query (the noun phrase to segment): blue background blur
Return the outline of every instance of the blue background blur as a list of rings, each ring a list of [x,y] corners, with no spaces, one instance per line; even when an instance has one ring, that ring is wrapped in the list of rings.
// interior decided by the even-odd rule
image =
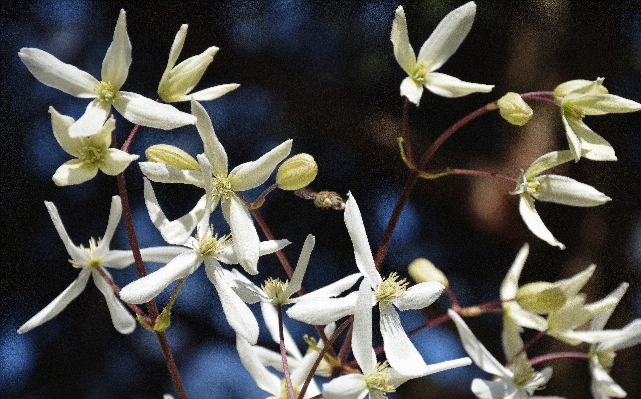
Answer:
[[[153,98],[175,34],[183,22],[190,26],[180,61],[213,45],[221,48],[197,89],[225,83],[241,83],[240,89],[205,105],[233,166],[254,159],[289,137],[294,139],[293,152],[312,153],[321,168],[312,188],[354,193],[363,214],[372,246],[376,248],[407,173],[397,153],[396,139],[400,134],[403,101],[397,92],[404,74],[393,57],[389,34],[397,1],[156,1],[138,2],[116,1],[7,1],[0,7],[1,69],[2,267],[0,285],[0,397],[18,398],[158,398],[173,389],[155,337],[140,327],[130,336],[120,336],[111,325],[104,300],[93,283],[55,319],[22,336],[15,330],[67,287],[77,276],[42,202],[54,201],[75,244],[104,234],[111,196],[118,194],[115,179],[102,174],[80,186],[57,188],[50,179],[58,166],[70,158],[54,141],[47,107],[78,119],[88,102],[42,85],[30,74],[16,55],[21,47],[38,47],[98,78],[104,54],[111,41],[119,9],[125,8],[134,61],[123,89]],[[585,210],[545,204],[537,205],[549,229],[569,248],[562,252],[538,240],[522,225],[511,185],[486,179],[454,177],[419,183],[397,227],[383,270],[404,273],[409,261],[426,256],[444,270],[464,306],[497,298],[500,281],[524,241],[532,244],[522,281],[553,280],[571,275],[595,262],[599,267],[587,290],[590,301],[599,298],[625,280],[632,285],[610,323],[616,328],[641,315],[639,283],[641,272],[641,117],[639,113],[588,118],[587,123],[612,143],[620,160],[614,163],[581,162],[562,171],[594,186],[614,199],[609,205]],[[496,85],[494,92],[455,99],[438,98],[426,92],[419,108],[411,106],[410,121],[415,148],[420,153],[437,135],[464,115],[510,91],[553,90],[557,84],[571,79],[603,77],[610,92],[641,102],[641,10],[637,2],[543,1],[480,0],[472,32],[441,71],[468,81]],[[177,302],[168,335],[190,398],[266,398],[249,378],[235,353],[233,333],[226,323],[213,288],[201,269],[189,278]],[[524,128],[511,127],[494,113],[472,122],[443,146],[432,166],[478,168],[515,175],[544,152],[567,147],[556,109],[537,105],[534,119]],[[306,234],[316,234],[317,242],[304,284],[310,290],[355,271],[352,248],[340,212],[320,210],[290,193],[276,192],[269,197],[262,211],[276,236],[292,240],[285,253],[295,262]],[[484,374],[473,366],[404,384],[395,397],[470,398],[469,381]],[[404,2],[412,45],[417,50],[443,16],[464,1]],[[587,398],[588,368],[583,360],[553,362],[554,375],[546,392],[572,398]],[[171,143],[194,155],[203,150],[194,126],[166,132],[142,128],[130,151],[142,155],[150,144]],[[429,363],[463,355],[449,324],[414,336],[413,340]],[[163,244],[143,208],[141,173],[135,164],[125,172],[142,247]],[[641,398],[639,347],[619,353],[612,374],[632,398]],[[185,213],[202,194],[198,188],[156,184],[157,194],[171,219]],[[490,316],[470,321],[471,327],[500,359],[500,318]],[[442,301],[425,313],[404,314],[403,322],[407,330],[442,312],[449,303]],[[284,276],[274,256],[261,258],[261,277]],[[553,340],[545,340],[532,348],[530,355],[568,349]],[[133,125],[116,115],[118,140],[122,142]],[[121,287],[136,277],[134,269],[113,272]],[[126,231],[120,226],[111,248],[127,249]],[[314,332],[292,321],[288,326],[296,336]],[[275,347],[263,329],[260,343]],[[212,221],[224,233],[224,222],[219,215]]]

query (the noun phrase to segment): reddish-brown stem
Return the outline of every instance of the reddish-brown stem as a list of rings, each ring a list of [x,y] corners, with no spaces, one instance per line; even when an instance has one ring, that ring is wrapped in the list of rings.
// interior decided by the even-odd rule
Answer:
[[[110,277],[106,273],[102,267],[97,267],[96,269],[97,271],[107,283],[111,286],[115,293],[119,294],[120,289]],[[139,316],[143,318],[148,324],[152,325],[153,322],[151,318],[144,313],[137,305],[133,304],[125,303],[131,309]]]
[[[479,170],[471,170],[465,169],[451,168],[446,170],[450,173],[448,174],[463,175],[471,175],[485,177],[491,177],[500,179],[514,183],[518,183],[516,179],[506,175],[500,173],[490,172]]]
[[[248,204],[248,207],[253,208],[259,208],[264,202],[267,195],[279,187],[278,186],[277,184],[273,184],[273,185],[269,187],[265,190],[261,194],[255,201]]]
[[[568,358],[589,359],[589,354],[580,352],[557,352],[555,353],[551,353],[539,356],[532,359],[529,362],[530,365],[533,366],[540,363],[552,360]]]
[[[128,152],[130,146],[133,139],[137,133],[140,127],[140,125],[135,125],[131,131],[128,137],[124,143],[121,149],[122,151],[127,152]]]
[[[290,399],[296,399],[296,394],[295,394],[291,380],[290,371],[288,365],[287,356],[287,352],[284,340],[283,316],[282,311],[282,306],[278,304],[277,308],[279,328],[280,350],[282,360],[283,368],[287,391],[287,397]]]
[[[445,291],[450,300],[455,311],[456,311],[461,308],[460,307],[459,303],[453,291],[448,287],[447,288],[446,286]]]
[[[535,343],[547,334],[547,330],[543,330],[545,331],[541,331],[534,337],[526,343],[523,346],[508,362],[505,367],[507,367],[513,363],[519,355],[520,355],[525,352]]]
[[[180,377],[180,375],[164,332],[155,332],[162,349],[163,354],[173,382],[175,388],[178,395],[179,399],[188,399],[187,395]]]
[[[347,333],[344,341],[339,352],[338,357],[339,362],[341,365],[345,363],[348,355],[351,344],[353,329],[353,320],[354,316],[352,315],[344,322],[350,324],[350,327]],[[333,372],[332,374],[332,378],[335,377]]]

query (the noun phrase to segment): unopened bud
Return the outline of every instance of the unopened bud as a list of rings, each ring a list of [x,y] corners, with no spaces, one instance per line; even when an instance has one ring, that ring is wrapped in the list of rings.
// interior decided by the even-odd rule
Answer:
[[[284,190],[291,191],[298,190],[310,184],[316,177],[318,170],[317,164],[311,155],[304,153],[300,153],[286,160],[279,168],[276,177],[276,182],[279,188]]]
[[[523,100],[519,94],[513,92],[509,92],[499,99],[497,103],[500,114],[505,120],[514,125],[522,126],[530,120],[533,114],[533,111],[527,103]]]
[[[197,161],[191,156],[180,148],[166,144],[157,144],[149,147],[145,152],[147,159],[152,162],[161,163],[175,167],[182,170],[199,170],[200,167]]]
[[[518,304],[527,310],[540,314],[547,314],[562,307],[566,301],[566,296],[560,288],[554,284],[547,282],[533,282],[519,287],[515,298]]]
[[[408,268],[409,276],[417,283],[435,281],[441,283],[447,288],[449,284],[448,280],[444,273],[440,270],[430,261],[424,258],[418,258],[411,262]]]

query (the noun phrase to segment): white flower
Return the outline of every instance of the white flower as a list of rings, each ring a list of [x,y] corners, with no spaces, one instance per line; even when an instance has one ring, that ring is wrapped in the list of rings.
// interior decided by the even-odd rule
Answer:
[[[641,319],[635,319],[619,330],[618,336],[592,345],[590,348],[590,366],[592,378],[591,385],[592,396],[596,399],[608,399],[612,397],[622,398],[626,396],[626,392],[612,379],[609,373],[614,361],[616,355],[616,351],[636,345],[641,344]],[[591,325],[591,331],[598,331],[604,328],[614,309],[628,288],[629,284],[623,283],[608,296],[616,300],[616,304],[612,307],[596,314],[592,320]]]
[[[395,58],[408,75],[401,84],[400,88],[401,94],[414,104],[419,105],[424,87],[435,94],[446,97],[460,97],[476,92],[490,92],[494,86],[461,81],[457,78],[444,74],[435,72],[447,61],[458,48],[470,30],[475,16],[476,6],[474,2],[469,2],[464,5],[450,12],[439,24],[421,48],[417,58],[412,47],[409,42],[406,19],[402,5],[397,8],[391,31],[391,40],[393,44]]]
[[[574,159],[572,152],[568,150],[547,153],[535,160],[525,172],[521,171],[521,175],[515,189],[509,194],[520,195],[519,211],[527,226],[536,236],[554,246],[564,249],[564,245],[556,239],[543,223],[534,206],[534,199],[544,201],[579,207],[591,207],[601,205],[611,200],[610,198],[593,187],[565,176],[551,174],[540,175],[546,170],[570,161]]]
[[[250,342],[255,344],[258,337],[258,325],[252,312],[231,288],[225,279],[224,271],[219,262],[230,264],[238,264],[239,260],[238,248],[231,243],[231,236],[227,235],[220,238],[214,234],[213,227],[208,225],[211,212],[211,188],[209,179],[205,179],[207,198],[203,215],[198,224],[196,237],[191,237],[182,244],[190,249],[177,256],[161,268],[152,273],[129,284],[121,290],[120,295],[123,300],[130,303],[141,303],[148,302],[174,281],[189,276],[204,262],[208,277],[215,287],[218,294],[227,319],[234,330]],[[258,242],[257,250],[259,256],[277,251],[289,244],[287,240]],[[165,225],[169,223],[163,213],[157,208],[148,209],[152,219],[156,225]],[[204,175],[211,175],[211,166],[205,156],[201,154],[197,157]]]
[[[111,134],[115,127],[115,121],[112,115],[105,124],[95,135],[88,137],[70,137],[69,128],[74,124],[74,118],[59,114],[52,106],[48,109],[51,115],[53,132],[57,141],[66,152],[76,158],[66,162],[58,168],[53,177],[53,181],[60,186],[79,184],[89,180],[96,176],[98,170],[113,176],[123,172],[131,162],[137,159],[139,155],[132,155],[115,148],[111,148]]]
[[[215,99],[238,87],[238,84],[225,84],[212,87],[194,93],[190,93],[198,83],[219,49],[214,46],[210,47],[199,55],[190,57],[179,64],[175,65],[183,47],[187,32],[188,24],[183,24],[179,30],[174,40],[169,56],[169,60],[158,87],[158,94],[165,102],[174,102],[194,100],[202,101],[206,101]]]
[[[131,45],[126,28],[125,11],[121,10],[114,34],[113,41],[108,49],[102,64],[101,81],[71,65],[64,63],[45,51],[33,48],[22,48],[19,53],[20,58],[35,77],[44,84],[79,98],[94,98],[81,118],[71,125],[69,132],[70,137],[90,136],[97,133],[102,127],[110,112],[112,104],[124,118],[135,124],[167,130],[195,123],[194,117],[166,104],[162,104],[137,94],[120,90],[126,79],[131,61]]]
[[[542,389],[552,376],[552,368],[548,367],[539,372],[535,371],[529,364],[527,358],[524,353],[518,356],[509,368],[502,365],[478,340],[463,320],[457,313],[450,309],[448,312],[455,324],[465,350],[479,368],[495,376],[494,380],[486,380],[475,378],[472,383],[471,388],[474,394],[481,399],[499,399],[503,398],[518,399],[525,399],[531,397],[535,390]],[[511,339],[521,342],[516,329],[508,333]],[[518,346],[515,342],[507,346],[514,347]]]
[[[201,187],[211,183],[212,191],[211,212],[220,200],[222,207],[223,214],[230,227],[239,262],[244,269],[251,274],[257,274],[257,265],[259,254],[259,238],[248,210],[243,201],[236,193],[258,187],[266,181],[280,162],[289,155],[293,141],[287,140],[255,161],[241,164],[228,173],[227,154],[216,136],[210,119],[204,108],[197,102],[192,100],[192,112],[197,118],[196,126],[204,144],[204,153],[213,168],[213,174],[204,177],[200,170],[182,170],[165,164],[152,162],[143,162],[139,163],[142,172],[151,180],[156,182],[192,184]],[[198,206],[191,213],[198,214],[204,205],[201,201]],[[205,180],[211,180],[208,184]]]
[[[618,96],[609,94],[606,88],[602,84],[605,78],[599,78],[594,81],[582,80],[572,80],[557,86],[554,92],[555,100],[559,102],[562,114],[562,118],[570,148],[575,160],[578,161],[582,156],[588,159],[600,161],[617,161],[614,150],[608,142],[588,127],[583,121],[584,115],[602,115],[610,113],[622,113],[633,112],[641,110],[641,104]]]
[[[134,329],[136,324],[135,320],[116,297],[112,288],[103,278],[98,271],[99,267],[109,276],[108,272],[103,268],[107,267],[121,269],[133,263],[134,259],[131,251],[117,250],[109,250],[109,245],[121,217],[121,204],[119,196],[114,196],[112,199],[108,225],[103,238],[97,241],[92,238],[89,243],[89,249],[82,246],[76,246],[69,237],[63,225],[55,205],[50,202],[45,202],[47,209],[57,231],[71,257],[70,261],[73,266],[80,269],[80,274],[76,280],[48,305],[20,327],[17,333],[24,333],[48,321],[57,315],[74,299],[84,290],[90,276],[92,276],[95,284],[105,297],[114,327],[121,333],[126,334],[131,333]],[[168,247],[145,248],[141,252],[144,260],[156,262],[166,262],[183,251],[178,248]]]

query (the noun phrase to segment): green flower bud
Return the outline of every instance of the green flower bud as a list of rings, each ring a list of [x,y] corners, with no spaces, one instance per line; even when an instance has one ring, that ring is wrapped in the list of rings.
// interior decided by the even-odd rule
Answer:
[[[278,187],[284,190],[291,191],[298,190],[310,184],[316,177],[318,170],[317,164],[311,155],[304,153],[300,153],[284,161],[277,171],[276,180]]]
[[[509,92],[498,100],[497,104],[500,114],[505,120],[514,125],[522,126],[530,120],[533,114],[533,110],[529,106],[521,97],[519,94],[513,92]]]
[[[168,165],[184,170],[199,170],[200,167],[197,161],[187,153],[179,148],[168,144],[157,144],[149,147],[145,152],[147,159],[152,162],[162,163]]]
[[[417,283],[432,281],[438,282],[442,284],[446,287],[448,287],[449,283],[447,278],[443,272],[434,266],[436,265],[424,258],[418,258],[411,262],[408,268],[409,276]]]
[[[547,314],[562,307],[566,301],[566,296],[560,288],[554,284],[547,282],[533,282],[519,287],[515,298],[518,304],[527,310],[540,314]]]

